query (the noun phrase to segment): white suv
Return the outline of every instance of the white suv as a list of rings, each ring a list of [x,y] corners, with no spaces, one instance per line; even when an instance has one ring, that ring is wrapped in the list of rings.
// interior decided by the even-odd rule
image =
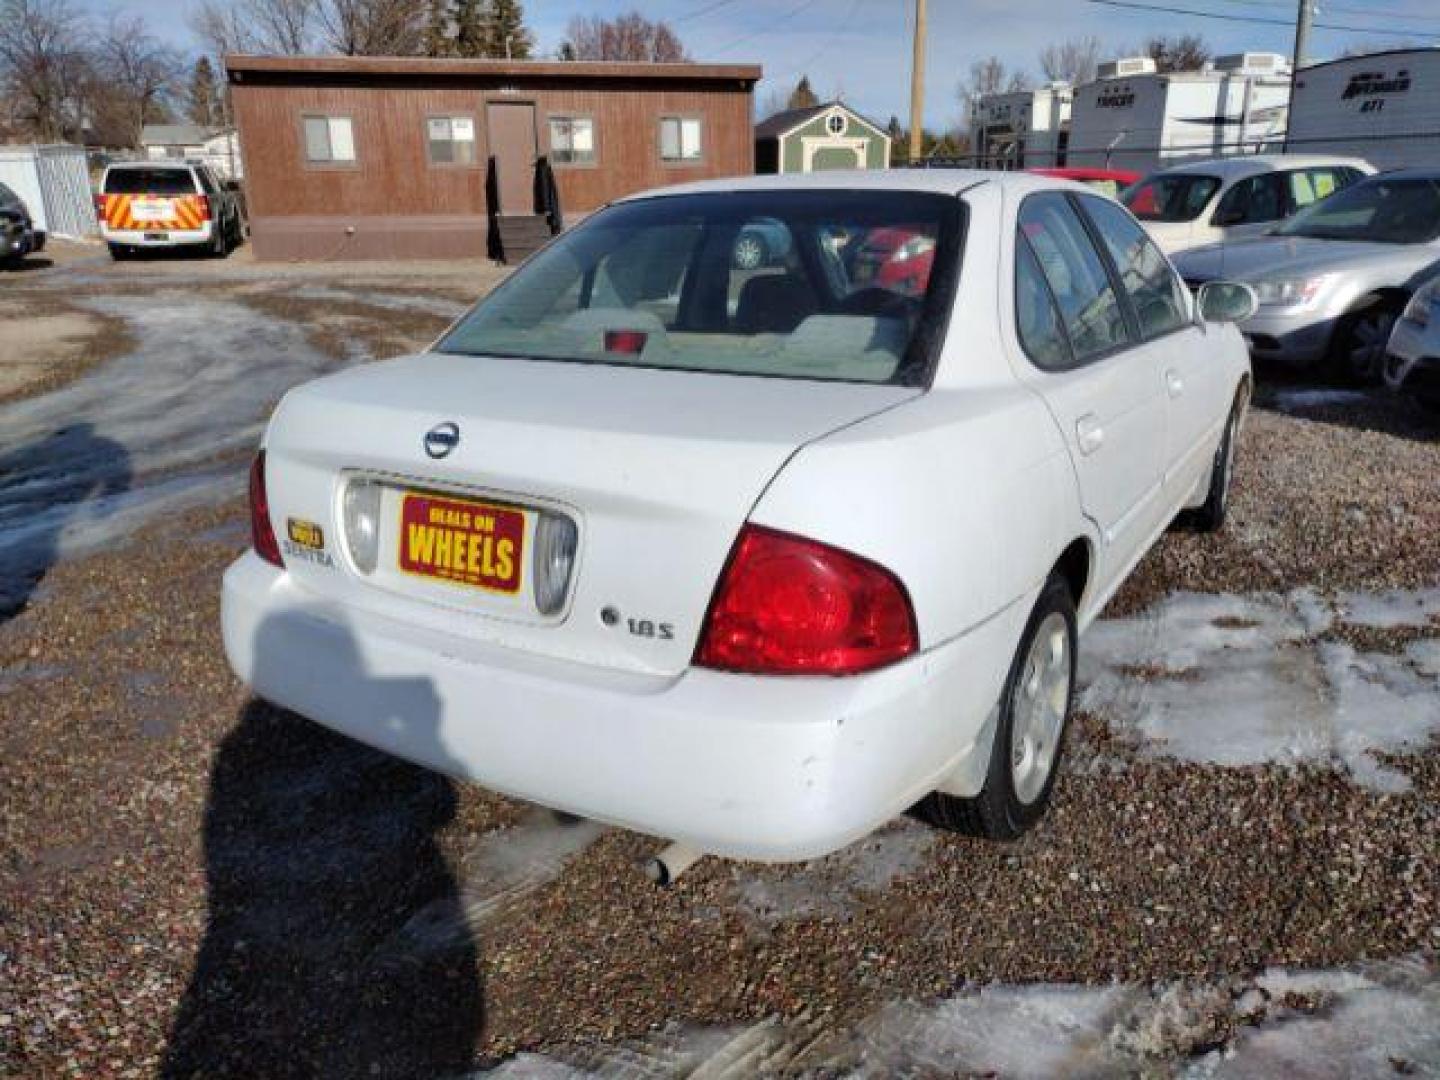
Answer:
[[[238,197],[221,183],[206,165],[184,162],[137,162],[113,164],[106,169],[95,199],[97,221],[113,258],[119,260],[131,256],[139,248],[204,246],[221,258],[242,242],[243,224]]]
[[[1376,171],[1362,159],[1291,155],[1257,155],[1181,165],[1153,173],[1127,190],[1120,199],[1166,253],[1258,235],[1296,212]]]

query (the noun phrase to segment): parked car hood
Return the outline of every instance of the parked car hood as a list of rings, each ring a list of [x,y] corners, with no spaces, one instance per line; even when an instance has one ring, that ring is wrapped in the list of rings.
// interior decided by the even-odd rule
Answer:
[[[1192,249],[1174,256],[1175,265],[1187,282],[1194,283],[1220,279],[1248,282],[1271,279],[1300,277],[1333,271],[1349,273],[1395,273],[1399,282],[1440,254],[1432,243],[1408,245],[1343,241],[1283,236],[1264,236]]]

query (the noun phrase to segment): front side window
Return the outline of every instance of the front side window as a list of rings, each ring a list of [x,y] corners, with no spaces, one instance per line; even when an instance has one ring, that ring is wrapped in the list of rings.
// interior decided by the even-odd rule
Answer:
[[[446,165],[470,165],[476,162],[475,118],[468,116],[444,116],[427,118],[427,137],[428,157],[431,164]]]
[[[1275,231],[1281,235],[1347,241],[1404,244],[1428,243],[1440,237],[1440,180],[1424,177],[1388,177],[1380,176],[1355,184],[1295,215]]]
[[[596,163],[596,145],[594,120],[590,117],[574,116],[557,116],[549,118],[550,156],[553,164],[574,165],[590,165]]]
[[[1287,215],[1287,177],[1280,173],[1266,173],[1245,178],[1239,181],[1225,194],[1216,210],[1214,222],[1217,226],[1225,227],[1278,221]]]
[[[1204,210],[1220,186],[1220,180],[1214,176],[1191,174],[1161,174],[1149,178],[1127,190],[1121,199],[1133,215],[1142,221],[1169,222],[1175,223],[1195,220]]]
[[[662,160],[666,162],[699,162],[702,158],[702,125],[700,120],[695,118],[667,117],[660,120],[660,152]]]
[[[354,164],[356,157],[351,117],[336,116],[306,116],[303,120],[306,160],[313,164]]]
[[[1031,196],[1021,207],[1018,227],[1032,248],[1053,295],[1078,362],[1085,362],[1131,343],[1123,311],[1103,261],[1077,213],[1063,194]]]
[[[772,191],[661,197],[625,202],[598,213],[555,240],[463,319],[438,347],[444,353],[841,381],[919,385],[927,381],[942,339],[957,272],[963,220],[962,204],[953,197],[911,192]]]
[[[1122,287],[1129,297],[1139,322],[1142,339],[1149,340],[1187,325],[1189,306],[1186,291],[1169,264],[1156,246],[1130,216],[1116,204],[1088,197],[1081,201],[1103,241],[1119,274]]]

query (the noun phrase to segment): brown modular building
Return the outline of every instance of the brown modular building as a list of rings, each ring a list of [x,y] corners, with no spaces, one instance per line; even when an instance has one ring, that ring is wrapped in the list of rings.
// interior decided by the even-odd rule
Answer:
[[[665,184],[754,172],[752,93],[762,69],[753,65],[550,62],[394,58],[229,56],[226,63],[242,155],[255,255],[261,259],[444,257],[522,254],[548,235],[555,194],[567,222],[625,194]]]

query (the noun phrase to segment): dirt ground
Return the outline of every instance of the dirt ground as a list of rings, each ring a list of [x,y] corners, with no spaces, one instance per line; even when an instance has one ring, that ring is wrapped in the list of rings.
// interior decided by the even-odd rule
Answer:
[[[260,267],[240,258],[111,264],[101,254],[69,258],[5,281],[0,334],[31,304],[73,307],[73,339],[113,333],[114,349],[91,363],[51,360],[29,394],[3,405],[0,481],[0,839],[0,1076],[445,1076],[496,1065],[514,1074],[686,1075],[702,1063],[715,1075],[1177,1073],[1185,1067],[1282,1061],[1274,1039],[1324,1022],[1362,1042],[1387,1027],[1364,1008],[1405,1021],[1378,1060],[1399,1073],[1440,1069],[1440,747],[1440,421],[1382,393],[1321,394],[1267,385],[1242,442],[1232,522],[1220,536],[1170,532],[1086,640],[1096,659],[1051,815],[1019,844],[996,846],[902,821],[824,861],[784,868],[705,860],[668,891],[649,887],[637,869],[654,839],[553,816],[394,760],[250,698],[226,669],[218,626],[218,576],[248,543],[242,473],[267,408],[287,382],[426,343],[502,274],[487,264]],[[1331,742],[1281,739],[1232,759],[1157,731],[1155,717],[1197,706],[1201,725],[1229,722],[1216,702],[1237,683],[1275,697],[1277,716],[1323,716]],[[959,1037],[1019,1022],[1011,1041],[1086,1047],[1052,1060]],[[116,410],[116,387],[142,388],[146,409]],[[1388,728],[1347,728],[1366,715],[1384,715]]]

